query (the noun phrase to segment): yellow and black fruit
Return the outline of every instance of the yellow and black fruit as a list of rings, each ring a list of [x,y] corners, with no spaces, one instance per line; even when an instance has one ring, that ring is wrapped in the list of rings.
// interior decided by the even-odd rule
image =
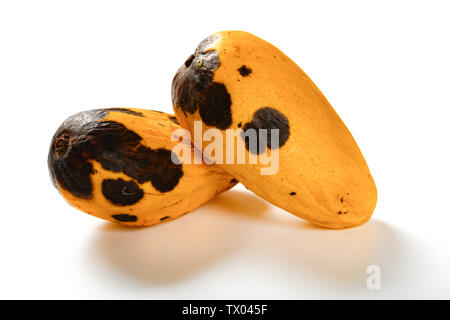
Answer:
[[[232,188],[237,182],[217,165],[195,164],[184,164],[171,160],[178,157],[171,151],[178,142],[170,139],[174,131],[181,128],[173,115],[151,110],[121,108],[92,110],[79,113],[70,117],[59,127],[52,140],[48,157],[48,163],[51,179],[54,185],[71,205],[85,212],[103,219],[131,226],[147,226],[174,219],[198,207],[218,194]],[[190,144],[191,157],[198,157],[198,154]]]
[[[194,134],[194,123],[199,120],[203,131],[213,128],[220,130],[225,135],[228,129],[241,130],[242,134],[236,137],[245,141],[245,157],[249,159],[250,155],[266,155],[275,150],[279,155],[279,168],[275,174],[260,175],[261,163],[253,164],[248,161],[244,164],[230,163],[224,160],[220,166],[256,194],[274,204],[298,216],[323,227],[338,228],[357,226],[368,221],[374,210],[377,199],[377,190],[366,162],[357,144],[348,129],[322,93],[303,71],[285,54],[269,43],[249,33],[240,31],[225,31],[211,35],[199,44],[196,50],[177,71],[172,84],[172,98],[174,111],[180,125]],[[264,134],[264,130],[278,129],[279,145],[271,145],[271,131],[252,148],[247,138],[252,130]],[[230,147],[223,138],[223,151]],[[195,145],[204,152],[203,148],[194,140]]]

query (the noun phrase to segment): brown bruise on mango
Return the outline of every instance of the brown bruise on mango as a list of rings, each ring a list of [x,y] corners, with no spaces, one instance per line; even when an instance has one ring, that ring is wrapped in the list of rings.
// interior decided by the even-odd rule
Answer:
[[[230,127],[232,123],[231,108],[232,102],[231,97],[227,90],[226,86],[222,83],[214,81],[214,72],[220,65],[219,57],[216,50],[211,50],[210,46],[218,40],[216,36],[212,36],[207,38],[199,44],[194,54],[189,56],[184,65],[179,68],[173,80],[172,87],[172,98],[175,106],[180,109],[185,113],[193,114],[198,111],[202,120],[206,125],[221,129],[225,129]]]
[[[177,168],[182,167],[182,174],[176,183],[161,183],[177,176],[170,173],[170,167],[160,163],[157,150],[162,150],[163,159],[167,159],[167,154],[178,142],[170,140],[173,131],[182,128],[172,119],[173,115],[157,111],[138,109],[115,108],[86,111],[68,118],[58,130],[53,139],[50,147],[48,164],[52,181],[68,203],[80,210],[99,218],[130,226],[147,226],[172,220],[194,209],[218,194],[234,186],[230,181],[232,177],[216,166],[185,164],[175,166],[175,173],[179,172]],[[163,178],[148,180],[143,172],[157,171],[161,168]],[[95,145],[100,150],[94,151],[103,156],[88,157]],[[118,151],[119,142],[130,142],[128,146]],[[151,149],[156,157],[152,157],[142,150]],[[171,218],[159,220],[167,215]],[[191,146],[192,157],[195,151]],[[129,160],[134,155],[135,159]]]

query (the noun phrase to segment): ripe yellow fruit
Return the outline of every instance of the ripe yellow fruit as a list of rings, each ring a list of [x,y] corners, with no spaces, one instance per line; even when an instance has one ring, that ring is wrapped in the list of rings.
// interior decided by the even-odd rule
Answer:
[[[282,208],[317,225],[330,228],[342,228],[360,225],[369,220],[376,206],[377,190],[367,164],[350,132],[322,93],[303,71],[285,54],[269,43],[249,33],[238,31],[224,31],[212,35],[200,43],[195,52],[176,73],[172,86],[173,109],[180,124],[194,134],[194,121],[202,121],[202,131],[212,128],[219,129],[225,135],[227,129],[242,130],[243,135],[253,129],[259,134],[264,129],[279,129],[279,148],[272,147],[270,135],[267,136],[267,143],[252,149],[250,143],[246,143],[245,156],[256,155],[268,155],[278,151],[279,167],[276,174],[261,175],[262,163],[252,164],[247,160],[245,164],[227,163],[219,165],[257,195]],[[223,138],[223,151],[231,147]],[[195,142],[197,148],[205,150]],[[242,135],[236,139],[246,139]]]
[[[162,112],[138,109],[116,108],[85,111],[69,117],[59,128],[52,139],[48,157],[48,163],[52,182],[69,204],[85,212],[103,219],[131,226],[147,226],[174,219],[198,207],[218,194],[227,190],[237,183],[233,178],[217,166],[202,164],[177,164],[172,161],[172,149],[179,142],[170,140],[172,133],[180,128],[175,117]],[[190,144],[187,149],[195,156],[194,149]]]

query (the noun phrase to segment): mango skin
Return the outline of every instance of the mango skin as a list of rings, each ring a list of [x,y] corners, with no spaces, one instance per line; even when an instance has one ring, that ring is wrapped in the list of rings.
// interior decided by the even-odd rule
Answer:
[[[377,200],[377,191],[374,181],[361,151],[348,129],[322,93],[303,71],[285,54],[269,43],[249,33],[240,31],[225,31],[211,35],[199,44],[195,52],[177,72],[172,83],[172,94],[173,108],[179,123],[193,134],[194,121],[202,121],[203,132],[210,128],[220,129],[224,135],[226,129],[244,129],[249,127],[270,128],[279,127],[284,144],[279,147],[279,171],[273,175],[260,175],[261,164],[224,164],[219,165],[257,195],[285,210],[317,225],[328,228],[344,228],[358,226],[368,221],[373,213]],[[267,107],[273,111],[259,121],[253,119]],[[246,160],[250,152],[246,149]],[[226,151],[225,138],[223,144]]]
[[[113,109],[101,109],[85,111],[68,118],[55,133],[49,150],[48,163],[52,182],[69,204],[82,211],[105,220],[133,227],[148,226],[172,220],[198,207],[219,194],[233,187],[237,183],[231,176],[217,166],[202,164],[184,164],[176,165],[170,162],[170,151],[179,142],[170,140],[173,131],[181,128],[173,115],[155,111],[132,108],[117,108]],[[199,155],[190,144],[191,157]]]

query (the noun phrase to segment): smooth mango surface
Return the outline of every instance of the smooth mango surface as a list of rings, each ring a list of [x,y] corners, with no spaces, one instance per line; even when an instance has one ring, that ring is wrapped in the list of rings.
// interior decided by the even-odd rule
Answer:
[[[275,148],[279,155],[279,169],[275,175],[261,175],[262,164],[240,164],[223,162],[220,166],[257,195],[286,210],[317,225],[329,228],[342,228],[360,225],[369,220],[376,206],[377,192],[373,178],[356,142],[343,122],[322,93],[297,64],[273,45],[249,33],[240,31],[225,31],[211,35],[199,44],[194,54],[190,56],[176,74],[172,86],[173,109],[180,124],[194,134],[194,121],[201,121],[203,131],[212,128],[220,130],[225,135],[227,129],[241,130],[244,134],[248,129],[279,129],[279,148]],[[249,153],[263,155],[273,151],[269,142],[265,147],[254,150],[245,149],[247,158]],[[223,138],[224,151],[230,147]],[[201,146],[195,146],[204,151],[205,144]]]

